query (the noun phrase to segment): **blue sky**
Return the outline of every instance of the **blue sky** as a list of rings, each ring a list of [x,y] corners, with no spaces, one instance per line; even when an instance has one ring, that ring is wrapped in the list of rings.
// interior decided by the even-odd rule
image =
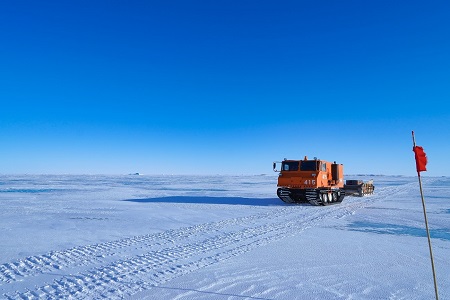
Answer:
[[[0,173],[31,173],[122,174],[137,172],[149,174],[270,174],[273,160],[301,158],[306,155],[344,164],[345,173],[415,175],[411,130],[415,130],[418,145],[423,146],[429,159],[427,176],[450,175],[450,111],[448,107],[450,95],[450,3],[446,1],[108,1],[44,1],[3,1],[0,5],[0,139]]]

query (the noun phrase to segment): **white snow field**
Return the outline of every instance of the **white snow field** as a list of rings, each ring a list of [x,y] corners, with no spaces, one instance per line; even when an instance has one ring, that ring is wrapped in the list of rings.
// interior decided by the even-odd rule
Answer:
[[[276,197],[276,176],[62,176],[0,175],[0,299],[434,299],[433,280],[417,177],[395,176],[347,176],[346,179],[374,179],[375,194],[367,197],[346,197],[342,203],[325,207],[285,204]],[[423,184],[432,238],[440,299],[450,299],[450,177],[423,177]]]

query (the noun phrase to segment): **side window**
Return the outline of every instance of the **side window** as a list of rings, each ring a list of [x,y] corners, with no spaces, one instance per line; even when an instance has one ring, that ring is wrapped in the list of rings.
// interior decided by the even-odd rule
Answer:
[[[322,168],[321,169],[322,171],[326,171],[326,164],[324,163],[322,163]]]

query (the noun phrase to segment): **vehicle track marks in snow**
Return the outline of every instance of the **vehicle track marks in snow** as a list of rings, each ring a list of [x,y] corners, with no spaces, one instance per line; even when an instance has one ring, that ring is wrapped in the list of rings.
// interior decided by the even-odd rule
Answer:
[[[144,255],[135,256],[125,260],[119,260],[105,266],[101,266],[75,276],[76,281],[72,276],[68,275],[56,280],[52,284],[48,284],[38,288],[32,292],[6,294],[7,299],[19,299],[23,296],[28,297],[34,294],[51,298],[55,296],[74,296],[81,297],[81,293],[87,297],[116,297],[137,292],[144,288],[148,288],[219,261],[247,252],[254,248],[283,238],[283,233],[291,234],[296,231],[304,229],[323,219],[324,215],[319,213],[303,221],[297,221],[281,222],[245,228],[237,231],[225,233],[197,242],[185,244],[157,251],[152,251]]]
[[[345,217],[360,209],[369,205],[378,199],[382,199],[410,188],[409,183],[394,188],[382,189],[375,195],[364,198],[348,198],[342,204],[325,207],[297,206],[286,206],[274,208],[268,212],[243,217],[196,225],[189,227],[98,244],[77,247],[63,251],[53,251],[47,254],[34,256],[6,264],[0,265],[0,289],[6,291],[2,288],[14,283],[15,291],[2,294],[8,299],[35,299],[44,298],[48,299],[73,297],[78,298],[121,298],[158,285],[172,279],[247,252],[251,250],[299,233],[308,228],[322,224],[324,219]],[[51,283],[39,280],[41,273],[52,272],[59,274]],[[32,276],[35,284],[30,286],[24,279]]]
[[[10,263],[0,265],[0,286],[5,282],[10,283],[19,280],[23,277],[32,276],[44,272],[82,266],[100,264],[109,258],[127,254],[132,249],[144,251],[177,243],[180,241],[196,236],[221,230],[230,227],[250,223],[262,218],[269,220],[297,212],[290,207],[282,207],[268,213],[262,213],[239,218],[228,219],[221,221],[202,224],[174,230],[169,230],[161,233],[139,236],[98,244],[77,247],[62,251],[53,251],[45,255],[33,256]]]

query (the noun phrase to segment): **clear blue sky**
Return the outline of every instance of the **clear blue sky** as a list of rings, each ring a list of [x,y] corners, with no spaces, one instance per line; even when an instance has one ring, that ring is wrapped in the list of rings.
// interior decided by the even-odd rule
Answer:
[[[418,145],[423,146],[429,159],[427,176],[450,175],[450,1],[181,1],[6,1],[0,2],[0,174],[29,173],[122,174],[137,172],[148,174],[272,174],[271,161],[301,158],[306,155],[344,164],[346,173],[415,175],[411,130],[415,130]]]

